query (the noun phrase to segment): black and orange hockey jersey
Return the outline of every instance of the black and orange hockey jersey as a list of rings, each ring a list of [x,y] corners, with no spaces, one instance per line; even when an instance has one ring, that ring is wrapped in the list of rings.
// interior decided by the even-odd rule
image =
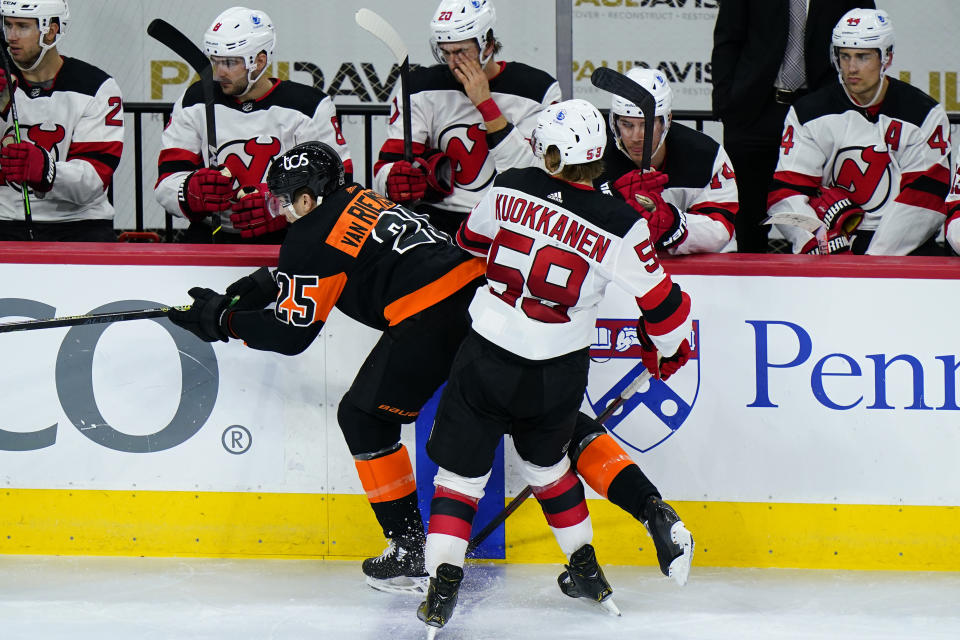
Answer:
[[[470,256],[455,245],[450,237],[432,227],[424,215],[412,212],[357,184],[352,184],[325,198],[321,205],[291,226],[281,248],[276,276],[279,289],[275,310],[239,311],[230,314],[230,332],[253,348],[289,354],[300,353],[316,338],[334,306],[352,319],[376,330],[386,330],[449,296],[484,274],[484,261]]]

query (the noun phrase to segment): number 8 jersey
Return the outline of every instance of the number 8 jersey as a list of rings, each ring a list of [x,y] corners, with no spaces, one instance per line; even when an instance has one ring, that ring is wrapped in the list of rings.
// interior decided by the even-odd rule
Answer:
[[[584,185],[574,184],[550,176],[539,168],[513,169],[498,175],[491,189],[474,209],[457,234],[458,244],[475,255],[487,257],[487,287],[478,288],[470,307],[473,329],[486,339],[522,357],[533,360],[553,358],[588,346],[593,342],[598,306],[611,280],[636,297],[644,316],[646,329],[661,354],[672,355],[690,332],[689,312],[690,301],[660,265],[650,239],[646,222],[627,204]]]

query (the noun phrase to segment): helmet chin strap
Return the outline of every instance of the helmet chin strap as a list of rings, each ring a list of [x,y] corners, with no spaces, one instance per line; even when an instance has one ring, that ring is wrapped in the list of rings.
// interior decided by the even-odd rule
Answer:
[[[262,76],[263,76],[267,69],[267,65],[265,65],[263,69],[253,78],[253,71],[249,69],[247,71],[247,78],[248,82],[247,86],[244,91],[236,96],[236,98],[242,98],[247,95]]]
[[[45,44],[43,41],[45,33],[41,33],[39,37],[39,45],[41,49],[40,53],[37,58],[31,66],[27,67],[21,66],[10,53],[10,49],[8,45],[6,52],[9,57],[20,70],[27,72],[35,70],[38,67],[49,50],[56,46],[58,38],[55,38],[53,43],[49,44]]]
[[[876,104],[884,88],[886,77],[886,73],[884,69],[881,73],[880,80],[878,83],[876,91],[870,101],[865,104],[861,104],[855,100],[843,81],[842,72],[839,76],[840,82],[847,96],[851,101],[855,105],[862,108],[868,108]]]

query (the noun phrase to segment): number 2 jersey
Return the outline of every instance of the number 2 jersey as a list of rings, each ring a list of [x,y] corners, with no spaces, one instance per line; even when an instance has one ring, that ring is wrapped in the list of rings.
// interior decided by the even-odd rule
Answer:
[[[462,225],[457,238],[461,246],[478,256],[486,257],[488,286],[478,288],[470,307],[473,329],[488,340],[526,359],[541,360],[559,356],[588,346],[593,343],[598,306],[609,283],[614,282],[637,298],[649,335],[663,356],[671,356],[690,333],[690,299],[662,268],[652,245],[646,223],[627,203],[585,186],[553,178],[540,168],[513,169],[497,176],[491,189]]]
[[[276,279],[280,288],[275,309],[259,311],[239,311],[231,314],[230,331],[252,348],[288,354],[300,353],[318,335],[334,305],[349,317],[369,327],[382,331],[450,296],[481,276],[484,270],[483,261],[472,257],[455,245],[450,237],[434,229],[426,220],[426,216],[412,212],[357,184],[352,184],[325,197],[321,205],[290,226],[280,250]]]
[[[241,101],[223,93],[218,84],[214,83],[217,156],[218,164],[228,169],[236,181],[233,186],[239,188],[258,185],[264,182],[271,161],[298,144],[320,140],[335,149],[343,162],[348,175],[352,174],[352,160],[340,127],[332,100],[320,90],[296,82],[272,79],[273,85],[268,93],[256,100]],[[190,86],[174,105],[172,116],[162,136],[162,146],[158,162],[158,180],[155,187],[155,196],[160,205],[168,212],[181,215],[179,195],[181,187],[190,172],[205,166],[206,132],[206,111],[201,85],[197,82]],[[226,232],[234,230],[227,211],[220,215],[220,222]]]
[[[64,56],[62,68],[49,86],[28,84],[22,77],[22,72],[14,67],[13,72],[17,82],[15,96],[21,139],[35,144],[46,150],[56,164],[56,173],[52,189],[45,193],[29,191],[31,215],[34,221],[48,223],[113,219],[115,210],[107,198],[107,190],[121,158],[124,137],[122,96],[117,82],[100,69],[78,59]],[[0,220],[24,220],[24,207],[21,186],[4,182],[0,190]],[[3,144],[14,142],[12,111],[7,104],[3,113],[4,125]]]
[[[792,106],[786,117],[778,162],[768,200],[768,213],[788,212],[816,216],[807,199],[817,196],[821,188],[838,186],[850,191],[852,200],[862,206],[866,214],[858,230],[874,232],[866,253],[876,255],[906,255],[937,234],[944,221],[945,205],[950,179],[950,129],[945,111],[932,97],[904,82],[890,77],[884,100],[879,105],[866,109],[854,105],[839,82],[802,98]],[[780,225],[780,229],[798,251],[810,238],[810,234],[795,227]]]

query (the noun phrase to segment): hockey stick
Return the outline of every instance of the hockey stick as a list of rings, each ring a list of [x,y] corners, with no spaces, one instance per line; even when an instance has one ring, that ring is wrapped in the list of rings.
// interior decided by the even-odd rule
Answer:
[[[656,103],[652,94],[646,89],[626,76],[606,67],[597,67],[591,76],[591,81],[594,86],[619,96],[636,105],[644,115],[644,139],[640,171],[644,172],[650,168],[652,152],[652,140],[654,133]]]
[[[70,326],[109,323],[120,321],[165,317],[172,310],[187,311],[191,305],[186,306],[168,307],[128,311],[62,317],[46,319],[39,319],[17,322],[0,324],[0,333]]]
[[[15,142],[18,143],[22,142],[18,114],[15,97],[14,77],[11,72],[8,48],[5,38],[0,37],[0,47],[2,47],[2,61],[8,84],[7,89],[9,94],[10,112],[13,125]],[[25,183],[21,183],[21,190],[23,203],[24,217],[28,240],[35,240],[35,236],[28,188]],[[50,162],[54,160],[50,155]]]
[[[206,136],[207,142],[205,158],[207,167],[214,169],[218,168],[217,157],[217,144],[215,114],[215,98],[213,71],[210,60],[202,50],[198,47],[179,30],[162,19],[157,18],[151,21],[147,28],[147,34],[166,46],[183,59],[199,76],[204,99]],[[222,226],[218,224],[211,234],[214,239]]]
[[[400,66],[402,117],[404,159],[408,162],[413,162],[409,83],[409,57],[407,48],[399,34],[385,19],[371,9],[361,8],[355,13],[355,21],[359,26],[379,39],[391,50]]]
[[[468,554],[473,551],[507,519],[532,493],[532,487],[526,486],[507,506],[469,541],[467,549]],[[631,384],[626,387],[614,401],[609,404],[606,408],[595,420],[602,426],[609,417],[618,410],[623,403],[631,397],[645,384],[651,379],[651,373],[645,369]]]

